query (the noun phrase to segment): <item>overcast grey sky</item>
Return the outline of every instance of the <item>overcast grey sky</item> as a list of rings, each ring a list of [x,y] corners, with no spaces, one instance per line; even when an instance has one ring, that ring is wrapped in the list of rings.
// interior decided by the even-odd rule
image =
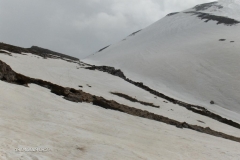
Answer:
[[[163,17],[169,13],[179,11],[190,8],[198,4],[213,1],[211,0],[0,0],[0,41],[7,43],[24,47],[28,47],[35,45],[74,56],[80,58],[82,58],[108,45],[119,41],[135,31],[146,27]]]

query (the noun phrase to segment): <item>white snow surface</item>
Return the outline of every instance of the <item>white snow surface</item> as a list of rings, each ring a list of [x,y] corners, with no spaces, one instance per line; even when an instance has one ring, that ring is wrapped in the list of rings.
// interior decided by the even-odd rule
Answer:
[[[135,81],[142,82],[151,88],[169,96],[185,102],[203,106],[214,112],[221,114],[236,114],[236,117],[240,117],[240,68],[240,24],[229,26],[223,24],[219,24],[215,21],[206,22],[200,19],[195,15],[184,12],[189,11],[194,11],[194,9],[190,9],[171,16],[167,16],[150,26],[144,29],[133,36],[128,37],[119,43],[112,45],[101,52],[92,55],[83,60],[84,62],[97,65],[103,65],[112,66],[123,71],[127,77]],[[240,0],[223,0],[216,3],[224,8],[219,9],[215,7],[211,7],[206,10],[198,12],[210,13],[214,15],[223,16],[240,20]],[[216,106],[210,105],[210,101],[214,101]],[[218,41],[221,39],[227,39],[224,41]]]
[[[220,159],[224,160],[229,159],[238,160],[240,156],[240,147],[239,143],[186,129],[181,129],[162,123],[133,116],[115,111],[103,109],[94,105],[83,103],[74,103],[66,100],[52,93],[48,89],[35,85],[31,84],[27,87],[7,83],[0,81],[0,110],[0,124],[1,128],[0,133],[0,159],[7,160],[16,159],[37,160],[60,159],[107,160],[117,159],[136,160],[142,159],[153,160],[161,159],[172,160],[181,159],[185,160],[200,159]],[[58,59],[46,59],[30,54],[23,55],[17,54],[10,56],[4,54],[0,54],[0,59],[12,67],[14,71],[31,77],[49,81],[56,84],[66,87],[78,88],[86,92],[112,100],[112,99],[120,103],[168,117],[179,121],[210,128],[233,136],[240,137],[240,130],[221,123],[212,119],[202,116],[187,110],[180,106],[170,103],[163,103],[164,99],[158,98],[143,90],[134,86],[119,78],[102,72],[83,69],[77,63],[71,63]],[[132,102],[110,94],[111,91],[123,93],[135,97],[140,100],[153,103],[162,106],[158,109]],[[15,148],[33,148],[31,147],[46,148],[50,149],[46,152],[16,152]],[[239,119],[233,113],[228,115],[236,120]],[[87,84],[93,86],[88,88]],[[84,88],[79,88],[80,84]]]

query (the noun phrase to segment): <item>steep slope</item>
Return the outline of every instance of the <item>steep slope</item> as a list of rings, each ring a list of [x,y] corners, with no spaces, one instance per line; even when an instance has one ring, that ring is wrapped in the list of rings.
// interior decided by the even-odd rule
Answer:
[[[3,54],[0,51],[0,102],[0,124],[1,128],[0,135],[0,159],[6,160],[17,159],[101,159],[107,160],[118,159],[127,159],[131,160],[138,159],[200,159],[236,159],[240,156],[239,152],[240,130],[236,128],[199,114],[190,111],[178,105],[157,97],[131,84],[116,76],[97,71],[87,70],[85,65],[80,62],[78,63],[69,62],[62,59],[46,58],[30,53],[13,53],[4,49]],[[113,95],[112,92],[121,93],[126,96]],[[156,106],[155,108],[147,104],[152,103]],[[92,101],[93,98],[104,101]],[[41,151],[30,151],[36,148]],[[141,100],[136,103],[135,99]],[[149,103],[139,103],[140,101]],[[117,104],[119,108],[114,108]]]
[[[112,66],[122,70],[126,76],[133,80],[142,82],[149,87],[167,95],[189,103],[197,104],[206,107],[211,110],[218,113],[227,113],[236,112],[239,117],[240,111],[240,51],[240,35],[238,34],[240,30],[240,0],[221,0],[216,2],[199,5],[182,12],[170,14],[152,25],[116,44],[112,45],[100,52],[88,57],[84,61],[91,64]],[[209,103],[214,101],[214,105]]]
[[[110,110],[105,110],[86,103],[79,104],[67,101],[51,93],[46,89],[31,84],[29,89],[23,89],[22,87],[6,83],[0,81],[1,88],[0,92],[2,96],[0,98],[1,118],[0,159],[5,160],[25,159],[30,160],[51,160],[53,159],[64,160],[68,159],[75,160],[81,159],[86,160],[110,160],[114,159],[119,160],[160,159],[173,160],[177,159],[190,160],[193,158],[197,160],[220,159],[220,160],[231,159],[236,159],[240,156],[239,151],[240,147],[239,143],[234,142],[184,129],[179,129],[168,125],[131,116]],[[34,148],[36,147],[43,150],[42,152],[24,152],[23,148]],[[9,91],[4,94],[4,90]],[[19,152],[14,150],[19,148]]]

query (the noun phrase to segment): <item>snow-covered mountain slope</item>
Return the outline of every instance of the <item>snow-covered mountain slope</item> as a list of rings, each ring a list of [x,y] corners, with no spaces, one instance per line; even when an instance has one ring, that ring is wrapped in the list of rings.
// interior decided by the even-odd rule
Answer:
[[[84,61],[91,64],[112,66],[122,70],[127,77],[136,81],[142,82],[151,88],[175,98],[186,102],[204,106],[211,110],[218,112],[209,102],[214,101],[215,105],[219,106],[219,110],[223,108],[240,114],[240,23],[240,0],[221,0],[217,2],[199,5],[193,8],[182,12],[170,14],[152,25],[116,44],[112,45],[100,52],[86,58]]]
[[[181,160],[194,159],[198,160],[217,159],[223,160],[230,159],[238,159],[240,155],[239,153],[240,147],[239,143],[233,142],[199,133],[185,129],[184,130],[174,127],[121,113],[109,110],[102,109],[89,104],[79,104],[67,101],[51,93],[46,89],[33,85],[28,89],[23,90],[22,86],[18,86],[0,82],[1,89],[0,92],[2,96],[0,97],[1,117],[0,160],[13,160],[17,159],[32,160],[51,160],[55,159],[62,160],[113,160],[123,160],[121,159],[132,160],[147,159],[151,160],[162,159],[170,160],[183,159]],[[30,148],[35,147],[47,150],[44,152],[16,152],[14,148]]]
[[[238,142],[233,141],[210,135],[186,128],[182,129],[171,125],[148,119],[131,115],[117,111],[105,109],[90,103],[75,103],[62,98],[62,97],[50,92],[50,90],[35,84],[28,84],[29,87],[8,83],[4,81],[0,81],[0,110],[0,123],[1,127],[0,134],[0,159],[58,159],[82,159],[86,160],[105,159],[103,160],[122,159],[136,160],[141,159],[185,159],[238,159],[240,155],[240,146]],[[213,130],[240,138],[240,130],[215,120],[190,111],[178,105],[168,102],[164,99],[158,98],[151,94],[125,81],[120,78],[103,72],[87,70],[81,63],[73,63],[60,59],[45,58],[28,53],[21,54],[17,54],[6,51],[4,54],[0,53],[0,60],[10,65],[13,70],[26,76],[46,80],[61,86],[79,89],[91,94],[103,97],[109,100],[114,100],[122,104],[167,117],[174,120],[204,127],[209,127]],[[161,108],[154,108],[150,106],[132,102],[123,98],[113,95],[109,92],[116,92],[125,94],[145,102],[151,102]],[[46,149],[45,152],[33,152],[15,151],[16,148],[31,148],[36,147],[42,149]],[[234,117],[234,113],[230,117]]]

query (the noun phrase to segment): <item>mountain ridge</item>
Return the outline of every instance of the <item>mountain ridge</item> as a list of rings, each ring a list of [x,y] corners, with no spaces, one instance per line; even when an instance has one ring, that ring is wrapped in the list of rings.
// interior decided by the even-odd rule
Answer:
[[[20,53],[19,54],[26,52],[24,53],[30,53],[38,55],[45,58],[49,57],[53,58],[52,57],[55,56],[54,58],[67,58],[67,59],[75,61],[79,61],[79,59],[68,55],[64,54],[49,50],[50,49],[40,48],[42,47],[33,46],[30,48],[25,48],[12,45],[8,44],[2,42],[1,44],[0,42],[0,50],[6,50],[10,52],[16,53]]]

